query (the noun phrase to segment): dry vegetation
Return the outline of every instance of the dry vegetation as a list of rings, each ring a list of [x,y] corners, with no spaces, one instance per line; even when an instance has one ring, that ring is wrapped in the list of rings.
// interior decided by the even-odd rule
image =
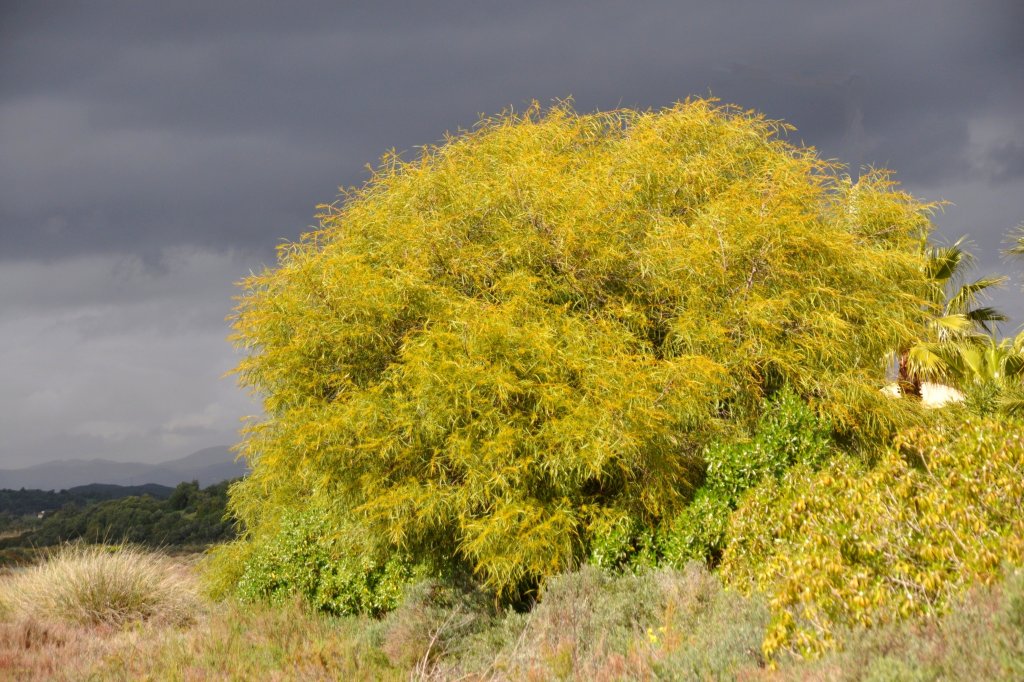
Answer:
[[[7,578],[0,589],[0,606],[15,619],[98,625],[121,625],[136,621],[154,620],[175,623],[187,622],[194,617],[197,607],[193,576],[186,567],[164,556],[131,547],[119,547],[68,545],[48,555],[41,563],[20,571]]]
[[[205,601],[199,597],[194,561],[130,552],[134,566],[164,573],[150,577],[177,586],[175,600],[162,603],[167,613],[139,610],[131,617],[116,603],[105,610],[99,598],[88,596],[93,612],[119,614],[116,618],[66,617],[77,610],[7,609],[0,624],[0,678],[20,680],[122,679],[127,680],[379,680],[384,679],[555,680],[686,679],[821,680],[959,679],[969,673],[974,680],[1019,679],[1024,673],[1024,574],[1014,572],[993,588],[975,590],[944,617],[913,621],[872,631],[854,630],[838,634],[846,647],[813,662],[781,657],[775,670],[766,667],[759,648],[769,619],[766,605],[723,588],[716,577],[698,565],[621,576],[590,566],[552,579],[536,608],[526,614],[498,610],[482,594],[427,581],[410,590],[397,610],[381,618],[362,616],[332,617],[310,611],[297,601],[274,606]],[[116,596],[108,571],[124,572],[121,552],[95,548],[61,553],[50,563],[0,579],[5,600],[32,577],[36,589],[50,588],[76,599],[84,595]],[[46,580],[95,580],[94,590],[68,591]],[[70,575],[72,565],[89,567],[80,575]],[[186,620],[179,606],[191,603]]]

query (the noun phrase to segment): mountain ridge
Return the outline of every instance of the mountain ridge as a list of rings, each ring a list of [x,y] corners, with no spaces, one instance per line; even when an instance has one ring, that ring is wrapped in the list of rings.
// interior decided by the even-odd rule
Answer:
[[[0,489],[21,489],[58,490],[93,484],[106,484],[126,486],[150,484],[174,486],[183,481],[197,480],[203,487],[216,483],[245,475],[247,468],[243,462],[236,462],[228,446],[214,446],[199,450],[183,457],[152,464],[137,462],[121,462],[99,458],[56,460],[18,469],[0,469]]]

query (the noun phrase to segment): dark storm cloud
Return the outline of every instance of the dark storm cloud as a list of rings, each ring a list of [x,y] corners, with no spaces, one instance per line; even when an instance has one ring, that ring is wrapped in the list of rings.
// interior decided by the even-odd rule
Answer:
[[[315,203],[334,198],[336,186],[361,182],[364,165],[390,146],[406,149],[438,139],[445,130],[472,124],[477,113],[574,94],[578,107],[661,106],[690,94],[713,94],[798,124],[798,138],[850,163],[892,165],[905,180],[928,185],[969,175],[967,122],[979,109],[1020,107],[1024,85],[1014,3],[791,3],[698,3],[378,3],[356,7],[334,3],[254,9],[253,3],[127,3],[120,5],[21,3],[6,7],[0,44],[0,122],[5,148],[0,194],[5,257],[42,256],[119,248],[143,249],[184,243],[265,250],[279,236],[294,237],[310,222]],[[993,158],[1001,175],[1015,173],[1019,140],[1007,140]]]
[[[825,3],[810,0],[691,2],[540,1],[496,2],[176,2],[5,2],[0,5],[0,280],[1,466],[64,456],[103,456],[158,459],[234,440],[235,418],[251,407],[245,395],[218,377],[236,361],[224,340],[234,281],[271,260],[280,239],[294,239],[314,221],[315,204],[335,200],[338,187],[363,182],[366,166],[391,147],[407,151],[474,123],[479,114],[572,96],[578,109],[664,106],[690,95],[712,95],[797,125],[793,138],[849,164],[854,175],[865,165],[889,166],[915,195],[954,202],[937,219],[941,234],[974,238],[983,270],[996,267],[1003,234],[1024,219],[1024,2],[938,0]],[[995,301],[1024,322],[1024,299],[1014,287]]]

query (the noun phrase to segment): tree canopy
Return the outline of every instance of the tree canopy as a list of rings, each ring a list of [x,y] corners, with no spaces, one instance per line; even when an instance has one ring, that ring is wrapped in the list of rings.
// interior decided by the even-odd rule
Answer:
[[[320,210],[318,229],[280,248],[278,266],[246,279],[234,321],[234,341],[245,353],[236,374],[263,398],[265,415],[248,425],[241,446],[253,473],[232,490],[232,506],[249,531],[240,548],[276,531],[285,515],[315,507],[374,538],[383,554],[398,551],[462,562],[498,591],[543,578],[578,562],[599,529],[623,515],[653,525],[685,508],[703,477],[707,447],[748,438],[768,398],[787,386],[835,429],[835,438],[852,447],[880,439],[907,420],[915,407],[882,395],[887,360],[923,333],[929,290],[924,249],[932,207],[899,190],[886,171],[870,171],[853,181],[843,167],[787,140],[788,126],[751,112],[696,98],[659,111],[621,110],[578,115],[568,104],[491,117],[406,161],[389,153],[364,186]]]

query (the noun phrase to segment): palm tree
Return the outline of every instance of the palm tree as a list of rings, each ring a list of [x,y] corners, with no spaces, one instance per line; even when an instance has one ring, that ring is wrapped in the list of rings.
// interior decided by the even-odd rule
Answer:
[[[959,356],[958,375],[974,381],[1001,384],[1018,380],[1024,376],[1024,334],[1020,334],[1016,339],[1004,338],[998,341],[991,337],[986,337],[975,345],[964,350]]]
[[[926,271],[931,284],[928,296],[928,303],[935,316],[929,321],[925,337],[917,340],[899,354],[899,383],[901,393],[917,396],[921,396],[921,383],[926,379],[954,379],[961,377],[965,362],[962,356],[992,335],[997,324],[1007,319],[1005,315],[992,307],[978,305],[989,289],[1004,284],[1007,278],[1003,276],[988,276],[964,283],[964,274],[974,263],[973,257],[965,248],[965,238],[961,238],[951,245],[926,247],[927,262]]]
[[[1000,399],[1000,408],[1002,412],[1009,414],[1019,414],[1024,415],[1024,370],[1020,370],[1015,377],[1011,374],[1005,375],[1007,379],[1016,378],[1003,393]],[[1010,247],[1004,251],[1004,255],[1024,259],[1024,222],[1010,235]],[[1024,332],[1020,332],[1013,342],[1013,348],[1024,366]]]

